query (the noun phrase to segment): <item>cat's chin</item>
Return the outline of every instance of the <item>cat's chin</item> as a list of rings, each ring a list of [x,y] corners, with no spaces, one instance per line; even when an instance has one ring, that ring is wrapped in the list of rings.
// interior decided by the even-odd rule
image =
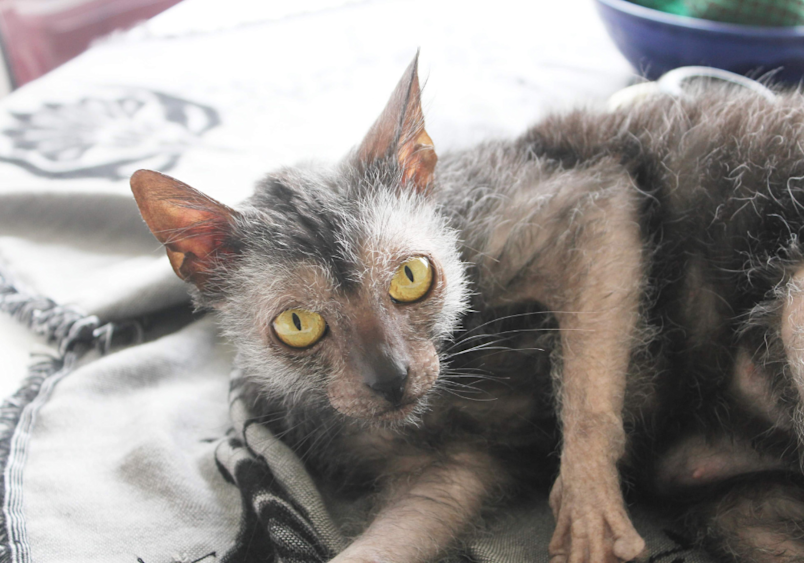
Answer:
[[[338,412],[363,424],[381,426],[383,427],[404,425],[410,423],[416,423],[420,418],[424,410],[426,409],[425,402],[421,397],[412,399],[397,407],[386,405],[373,408],[365,408],[361,409],[349,408],[344,408],[333,405]]]
[[[384,422],[399,422],[405,420],[415,412],[419,403],[418,399],[402,405],[398,407],[389,408],[389,409],[376,414],[371,418]]]

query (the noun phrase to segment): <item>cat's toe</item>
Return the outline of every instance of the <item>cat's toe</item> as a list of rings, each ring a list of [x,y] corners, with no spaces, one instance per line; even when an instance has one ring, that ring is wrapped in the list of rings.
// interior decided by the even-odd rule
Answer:
[[[629,561],[636,560],[644,556],[646,549],[646,545],[644,539],[640,537],[637,533],[632,530],[632,533],[619,536],[614,543],[613,551],[617,558],[623,561]]]
[[[619,493],[605,494],[605,490],[575,490],[575,487],[567,487],[564,481],[558,480],[551,496],[551,505],[556,513],[556,529],[549,545],[551,563],[613,563],[637,559],[645,550],[645,542],[636,531],[626,513]]]

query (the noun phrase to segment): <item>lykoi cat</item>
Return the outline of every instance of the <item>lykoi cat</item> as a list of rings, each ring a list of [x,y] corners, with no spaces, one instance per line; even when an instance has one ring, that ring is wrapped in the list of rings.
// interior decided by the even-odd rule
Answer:
[[[684,424],[663,397],[705,379],[720,392],[737,373],[737,350],[748,351],[758,374],[765,374],[759,335],[779,332],[782,354],[796,355],[797,330],[798,305],[757,321],[773,291],[798,284],[797,233],[804,224],[795,205],[804,160],[791,157],[804,121],[804,105],[794,95],[775,104],[755,95],[716,90],[685,100],[659,97],[613,113],[578,112],[548,119],[515,141],[489,143],[438,158],[424,124],[415,59],[362,143],[336,167],[291,167],[270,174],[243,205],[234,210],[167,176],[143,170],[132,176],[132,188],[145,220],[166,249],[176,274],[195,285],[196,305],[215,309],[223,329],[235,344],[255,416],[294,446],[321,478],[368,479],[378,485],[375,517],[335,562],[419,562],[435,560],[469,532],[490,500],[547,476],[555,477],[548,455],[559,448],[561,460],[550,498],[558,526],[548,548],[555,562],[634,560],[646,546],[627,516],[617,465],[627,462],[629,434],[661,438],[653,450],[675,443],[658,474],[672,486],[682,482],[678,471],[699,472],[698,451],[683,444],[706,430]],[[792,384],[766,401],[775,419],[800,432],[801,387],[793,369]],[[785,135],[761,131],[760,114],[774,120]],[[740,131],[742,143],[714,133]],[[762,150],[775,142],[786,157]],[[774,299],[799,299],[792,288]],[[474,401],[471,392],[481,392],[492,401]],[[769,467],[747,463],[745,472]],[[735,110],[733,98],[750,110]]]

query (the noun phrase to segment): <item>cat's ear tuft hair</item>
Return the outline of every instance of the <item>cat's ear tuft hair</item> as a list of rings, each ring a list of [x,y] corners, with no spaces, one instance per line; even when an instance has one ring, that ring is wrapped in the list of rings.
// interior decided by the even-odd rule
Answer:
[[[153,234],[164,246],[173,269],[181,279],[192,282],[203,291],[210,275],[222,260],[240,251],[231,238],[233,223],[238,215],[236,211],[175,179],[157,172],[146,170],[139,170],[131,176],[131,188],[143,218]]]
[[[418,51],[394,91],[384,110],[371,128],[358,149],[357,157],[359,162],[368,163],[384,158],[395,157],[402,171],[406,184],[417,192],[425,192],[431,183],[437,158],[432,141],[424,127],[424,117],[421,105],[421,92],[417,70]]]

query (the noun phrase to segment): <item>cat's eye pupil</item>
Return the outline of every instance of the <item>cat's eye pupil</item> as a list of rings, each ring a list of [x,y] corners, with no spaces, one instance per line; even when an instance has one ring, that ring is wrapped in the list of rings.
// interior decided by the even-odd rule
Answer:
[[[428,259],[422,256],[417,256],[408,259],[398,267],[393,276],[389,288],[389,295],[394,303],[412,303],[424,299],[433,283],[433,270]]]
[[[283,343],[293,348],[301,349],[311,347],[324,337],[327,329],[327,324],[321,314],[304,309],[299,308],[285,310],[274,319],[272,325],[274,335]]]

